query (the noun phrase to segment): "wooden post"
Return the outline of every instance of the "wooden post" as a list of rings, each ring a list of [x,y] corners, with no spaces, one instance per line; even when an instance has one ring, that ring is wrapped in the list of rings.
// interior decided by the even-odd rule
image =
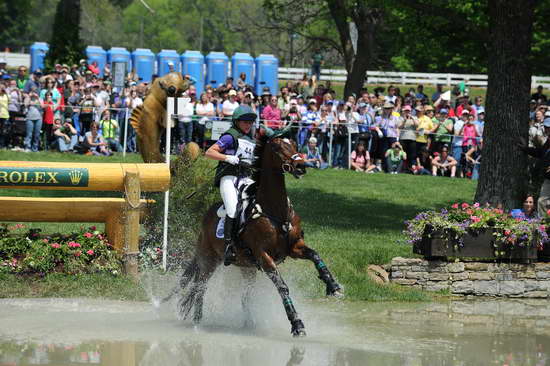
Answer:
[[[140,196],[141,192],[139,175],[138,171],[132,170],[127,170],[124,178],[125,192],[125,199],[126,201],[124,209],[124,250],[123,259],[125,272],[131,276],[137,279],[138,273],[139,240],[140,228]]]

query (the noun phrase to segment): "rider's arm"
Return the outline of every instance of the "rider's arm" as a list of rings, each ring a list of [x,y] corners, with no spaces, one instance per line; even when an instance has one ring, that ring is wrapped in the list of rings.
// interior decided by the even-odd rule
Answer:
[[[225,161],[227,155],[223,154],[221,145],[216,144],[214,144],[206,151],[205,156],[214,160],[221,161]]]

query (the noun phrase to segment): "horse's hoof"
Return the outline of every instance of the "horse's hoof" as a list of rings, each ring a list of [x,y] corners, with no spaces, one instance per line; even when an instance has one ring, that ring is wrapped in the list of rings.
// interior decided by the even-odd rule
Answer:
[[[305,327],[303,323],[299,318],[291,323],[292,324],[292,328],[291,333],[293,336],[294,337],[304,337],[306,336]]]
[[[344,293],[343,289],[339,286],[336,287],[332,289],[327,288],[326,293],[327,296],[332,296],[338,299],[343,299],[344,297]]]
[[[161,305],[161,301],[157,298],[153,298],[151,302],[154,309],[155,310],[159,310]]]
[[[304,337],[306,336],[306,332],[305,329],[299,329],[297,330],[293,330],[292,333],[293,337]]]

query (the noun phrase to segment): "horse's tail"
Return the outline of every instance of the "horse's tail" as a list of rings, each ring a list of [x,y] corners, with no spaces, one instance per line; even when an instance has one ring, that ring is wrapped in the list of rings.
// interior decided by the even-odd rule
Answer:
[[[196,255],[185,267],[180,279],[179,284],[175,285],[168,295],[161,300],[161,303],[164,303],[168,301],[175,295],[179,292],[184,290],[194,277],[197,278],[199,275],[199,268]]]

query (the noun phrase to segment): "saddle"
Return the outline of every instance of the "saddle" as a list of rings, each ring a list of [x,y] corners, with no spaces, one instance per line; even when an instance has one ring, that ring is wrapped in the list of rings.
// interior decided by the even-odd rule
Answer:
[[[244,179],[239,182],[238,189],[238,200],[236,217],[237,217],[235,233],[235,240],[238,236],[243,231],[248,221],[251,219],[259,217],[259,215],[253,213],[256,211],[261,212],[261,208],[257,205],[255,200],[256,186],[257,183],[252,180]],[[223,203],[217,208],[218,223],[216,227],[216,237],[223,240],[224,234],[224,224],[226,215],[226,211]],[[238,244],[238,240],[234,241]]]

